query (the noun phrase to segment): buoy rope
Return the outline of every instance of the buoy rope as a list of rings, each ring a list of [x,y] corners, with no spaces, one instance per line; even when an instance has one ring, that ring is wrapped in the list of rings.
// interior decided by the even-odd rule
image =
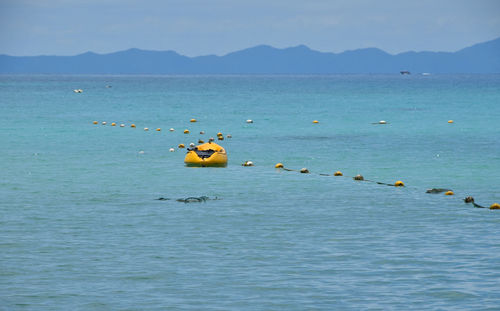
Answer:
[[[280,166],[275,168],[287,171],[303,173],[314,174],[321,176],[329,176],[344,177],[351,178],[357,181],[361,181],[375,183],[381,185],[396,187],[407,187],[402,182],[398,185],[399,181],[394,184],[365,179],[360,175],[354,176],[340,175],[321,173],[312,173],[308,170],[304,168],[300,170],[292,169]],[[426,191],[426,193],[438,193],[447,192],[444,194],[450,195],[454,195],[453,191],[449,189],[439,188],[433,188]],[[475,204],[473,197],[469,197],[464,198],[465,203],[472,203],[473,206],[477,208],[487,208],[476,203]],[[499,205],[495,203],[491,205],[490,209],[499,209],[493,207]],[[356,178],[360,176],[360,179]],[[415,187],[409,187],[412,188],[417,188]]]

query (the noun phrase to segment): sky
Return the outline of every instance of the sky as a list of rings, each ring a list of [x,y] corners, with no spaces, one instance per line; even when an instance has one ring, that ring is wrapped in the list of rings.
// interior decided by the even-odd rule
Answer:
[[[274,0],[86,0],[0,0],[0,54],[20,56],[37,55],[74,55],[86,52],[107,53],[134,48],[149,50],[173,50],[186,56],[220,55],[262,44],[283,48],[304,44],[315,50],[334,53],[361,48],[376,47],[393,54],[409,51],[455,51],[468,46],[500,37],[500,0]]]

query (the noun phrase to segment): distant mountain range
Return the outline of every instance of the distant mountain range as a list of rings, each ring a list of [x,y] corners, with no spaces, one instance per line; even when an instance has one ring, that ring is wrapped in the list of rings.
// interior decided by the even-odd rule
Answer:
[[[403,70],[415,73],[500,73],[500,38],[494,40],[474,45],[455,52],[407,52],[393,55],[376,48],[357,49],[340,53],[328,53],[315,51],[303,45],[282,49],[278,49],[265,44],[220,56],[213,55],[194,57],[183,56],[173,51],[152,51],[133,49],[107,54],[98,54],[90,52],[74,56],[16,56],[0,55],[0,73],[5,74],[172,74],[326,74],[349,73],[398,73]]]

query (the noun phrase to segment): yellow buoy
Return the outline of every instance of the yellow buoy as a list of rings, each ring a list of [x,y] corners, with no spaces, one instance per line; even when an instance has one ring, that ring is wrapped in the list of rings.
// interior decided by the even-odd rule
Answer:
[[[449,120],[448,123],[453,123],[454,121],[453,120]]]
[[[223,135],[220,131],[219,133],[218,131],[217,136],[222,136]]]
[[[194,122],[192,123],[197,122],[197,120],[193,118],[189,121],[192,122]]]
[[[445,192],[445,195],[454,195],[454,192],[450,190],[450,191]]]
[[[224,137],[222,136],[218,136],[218,140],[224,140]]]
[[[188,134],[191,132],[187,129],[185,129],[184,132],[184,134]]]
[[[316,124],[320,122],[318,120],[314,120],[313,123]]]
[[[161,128],[157,128],[156,131],[161,131]]]
[[[405,186],[403,182],[401,181],[396,181],[394,185],[396,187],[404,187]]]
[[[284,165],[281,163],[277,163],[275,166],[275,168],[284,168]]]
[[[93,121],[93,124],[98,124],[98,121]]]
[[[111,123],[111,126],[116,126],[116,123],[112,122],[114,123]]]
[[[145,126],[144,131],[148,131],[150,129],[146,127]]]
[[[340,171],[336,171],[334,174],[334,176],[343,176],[343,173]]]
[[[199,139],[198,142],[199,144],[203,144],[205,142],[203,140]]]
[[[493,203],[490,207],[490,209],[493,209],[491,210],[496,209],[500,209],[500,204],[498,203]]]
[[[135,124],[131,124],[132,129],[133,128],[136,128],[136,125]]]
[[[185,145],[181,143],[181,144],[178,145],[178,148],[185,148]]]

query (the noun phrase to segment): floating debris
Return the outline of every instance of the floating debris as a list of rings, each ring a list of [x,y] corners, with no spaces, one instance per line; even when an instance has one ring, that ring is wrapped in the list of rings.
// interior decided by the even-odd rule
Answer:
[[[207,196],[202,196],[198,197],[194,197],[180,198],[175,200],[175,201],[185,203],[198,203],[205,202],[209,200],[221,200],[217,197],[214,197],[213,199]],[[155,200],[164,201],[172,200],[174,199],[164,197],[160,197]]]
[[[452,191],[451,189],[439,188],[434,188],[426,190],[426,193],[431,193],[433,194],[445,192]]]

